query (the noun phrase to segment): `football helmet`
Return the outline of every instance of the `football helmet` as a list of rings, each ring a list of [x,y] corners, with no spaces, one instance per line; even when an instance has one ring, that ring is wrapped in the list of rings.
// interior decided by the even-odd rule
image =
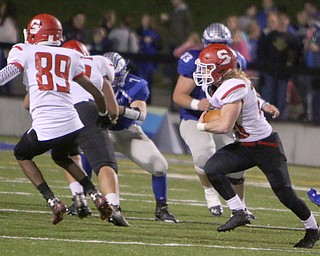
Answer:
[[[126,61],[119,53],[115,52],[108,52],[103,55],[103,56],[107,58],[111,61],[114,66],[115,76],[115,78],[112,84],[114,88],[115,87],[123,87],[125,82],[125,80],[129,71],[127,69],[128,64]]]
[[[236,53],[231,48],[224,44],[210,44],[200,52],[199,56],[195,63],[197,67],[195,72],[193,73],[193,77],[195,82],[197,86],[209,86],[213,84],[217,85],[222,79],[225,74],[229,71],[237,67],[237,60]]]
[[[88,50],[86,46],[82,43],[80,41],[74,40],[70,40],[68,41],[64,43],[63,43],[62,47],[67,48],[69,48],[77,51],[83,55],[84,56],[88,56],[90,55]]]
[[[27,44],[40,44],[56,46],[60,46],[63,41],[63,31],[62,26],[59,20],[55,17],[51,15],[47,14],[39,14],[34,17],[30,21],[27,28],[23,30],[25,42]]]
[[[202,38],[202,42],[204,47],[209,46],[207,45],[217,43],[221,44],[225,44],[230,45],[232,42],[231,32],[230,31],[224,24],[220,23],[212,23],[204,30]]]

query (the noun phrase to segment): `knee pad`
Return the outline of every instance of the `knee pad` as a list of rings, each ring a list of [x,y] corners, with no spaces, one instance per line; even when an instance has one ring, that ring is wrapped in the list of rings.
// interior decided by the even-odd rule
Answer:
[[[243,178],[245,177],[240,178],[236,178],[228,177],[228,178],[231,183],[231,184],[236,185],[238,185],[243,184],[245,179]]]
[[[195,169],[196,167],[197,174],[198,172],[200,173],[204,173],[204,167],[206,163],[210,157],[209,153],[207,152],[205,153],[199,154],[193,158]]]
[[[168,165],[166,161],[159,161],[161,160],[154,162],[152,165],[152,170],[146,170],[149,172],[153,175],[158,176],[163,176],[166,172],[168,168]]]
[[[196,173],[202,175],[206,174],[205,173],[204,169],[199,167],[195,165],[194,165]]]
[[[33,156],[29,155],[19,147],[19,144],[17,144],[14,149],[14,155],[17,160],[22,160],[20,161],[27,160],[32,160],[33,158]]]
[[[244,177],[245,171],[240,171],[242,172],[232,173],[227,175],[228,178],[230,182],[234,185],[239,185],[243,183],[244,183],[245,179]]]

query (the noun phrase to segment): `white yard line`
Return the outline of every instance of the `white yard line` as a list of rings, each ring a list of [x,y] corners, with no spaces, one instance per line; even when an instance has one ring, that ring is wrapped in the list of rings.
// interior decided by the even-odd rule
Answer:
[[[196,247],[205,248],[222,249],[226,249],[238,251],[258,251],[281,252],[286,252],[299,253],[311,255],[318,255],[317,252],[308,251],[296,249],[278,249],[258,247],[245,247],[223,246],[214,245],[198,244],[191,244],[169,243],[150,243],[135,241],[116,241],[94,240],[89,240],[67,239],[50,238],[44,237],[26,237],[10,236],[0,235],[0,239],[7,239],[41,241],[52,241],[70,243],[82,243],[99,244],[132,245],[143,246],[166,247]]]

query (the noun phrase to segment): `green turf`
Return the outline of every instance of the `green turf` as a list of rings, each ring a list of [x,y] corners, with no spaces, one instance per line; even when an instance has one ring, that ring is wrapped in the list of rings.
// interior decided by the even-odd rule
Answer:
[[[194,255],[235,255],[239,256],[268,255],[320,255],[320,242],[312,249],[294,249],[293,245],[305,235],[300,221],[277,200],[268,186],[265,178],[259,170],[253,169],[246,173],[246,200],[248,208],[258,217],[250,225],[238,228],[233,232],[220,233],[216,232],[217,227],[227,221],[230,216],[230,211],[225,207],[223,216],[219,218],[211,217],[206,207],[202,189],[199,184],[193,169],[190,156],[165,155],[169,162],[168,179],[168,197],[169,209],[181,222],[177,224],[163,223],[152,220],[155,206],[151,185],[151,176],[129,161],[123,158],[119,159],[121,199],[121,207],[131,226],[127,228],[114,226],[99,219],[98,214],[90,200],[90,205],[93,210],[93,216],[81,220],[76,217],[66,216],[64,220],[57,225],[52,225],[50,221],[51,214],[42,197],[21,171],[13,156],[12,152],[0,150],[0,255],[31,256],[65,255],[69,256],[76,255],[142,255],[146,256],[167,255],[181,256]],[[297,193],[306,201],[320,223],[320,208],[310,202],[307,198],[306,192],[311,186],[320,189],[320,177],[318,168],[298,167],[290,166],[292,182],[297,189]],[[71,197],[62,170],[53,164],[48,153],[35,159],[52,189],[66,204],[71,204]],[[96,176],[92,179],[97,183]]]

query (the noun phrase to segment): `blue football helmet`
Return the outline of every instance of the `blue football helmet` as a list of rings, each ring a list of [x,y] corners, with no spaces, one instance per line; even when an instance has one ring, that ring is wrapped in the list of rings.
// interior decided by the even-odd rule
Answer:
[[[127,69],[128,63],[119,53],[115,52],[108,52],[103,55],[103,56],[110,60],[114,66],[115,76],[115,78],[112,84],[113,87],[123,87],[125,82],[126,77],[129,71]]]
[[[224,44],[230,45],[232,42],[231,32],[230,31],[224,24],[220,23],[212,23],[204,30],[202,38],[202,42],[204,47],[208,46],[207,45],[215,43]]]

